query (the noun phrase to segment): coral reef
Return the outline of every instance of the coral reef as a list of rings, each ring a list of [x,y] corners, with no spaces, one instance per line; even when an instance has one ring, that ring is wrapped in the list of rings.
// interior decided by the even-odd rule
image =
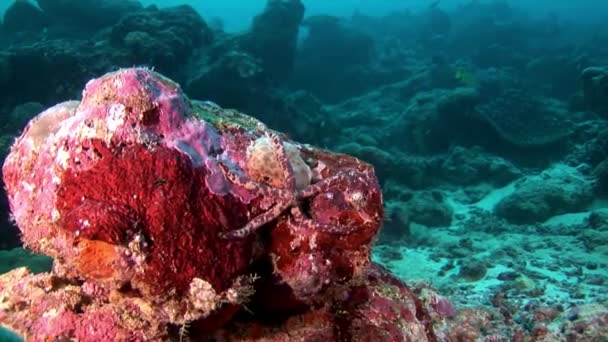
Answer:
[[[206,23],[202,18],[191,6],[185,5],[159,9],[155,7],[149,7],[143,10],[131,12],[123,16],[112,26],[109,39],[116,48],[128,50],[128,63],[135,65],[147,65],[154,66],[168,75],[176,75],[178,67],[187,61],[195,49],[203,47],[212,41],[212,34]]]
[[[0,277],[0,323],[33,342],[52,339],[162,341],[173,339],[265,341],[393,341],[397,340],[434,341],[449,339],[515,339],[601,336],[606,312],[604,305],[576,307],[570,314],[542,304],[523,312],[515,311],[499,292],[494,299],[495,311],[481,308],[461,309],[424,283],[405,284],[372,261],[371,245],[383,221],[383,200],[372,166],[355,158],[300,144],[235,110],[225,110],[211,102],[190,101],[175,82],[144,67],[115,71],[87,83],[81,101],[68,101],[49,108],[31,120],[13,145],[2,169],[12,213],[26,247],[53,258],[52,271],[33,275],[27,268],[16,268]],[[464,217],[453,212],[439,191],[399,195],[417,204],[395,217],[411,228],[410,234],[420,229],[416,220],[429,225],[449,225],[453,215],[459,223]],[[472,256],[477,243],[464,239],[452,248],[452,254],[466,256],[455,269],[455,276],[467,282],[476,282],[492,274],[493,263]],[[514,271],[501,273],[498,278],[512,282],[512,288],[531,293],[541,291],[532,278]],[[601,234],[602,211],[587,222],[599,235],[586,237],[590,247]],[[481,215],[469,213],[469,227],[485,224]],[[509,319],[515,315],[535,328],[523,330]],[[601,276],[587,280],[592,284],[603,283]]]
[[[582,210],[592,201],[594,182],[575,168],[563,165],[557,165],[537,176],[531,176],[516,182],[514,192],[497,203],[495,210],[497,215],[515,223],[534,223],[543,222],[549,218],[561,214]]]
[[[286,286],[285,298],[296,307],[321,303],[341,287],[346,292],[369,275],[371,241],[379,229],[382,216],[382,202],[378,184],[371,166],[353,158],[299,145],[266,128],[262,123],[234,111],[226,111],[211,103],[190,102],[176,83],[147,69],[124,69],[88,82],[81,102],[69,101],[51,107],[33,119],[12,147],[2,169],[12,212],[27,247],[54,258],[53,273],[32,277],[22,268],[3,277],[2,295],[10,301],[2,310],[2,323],[31,339],[64,338],[93,339],[114,334],[128,338],[162,339],[170,334],[169,325],[192,325],[206,334],[222,327],[251,295],[255,281],[263,274],[260,260],[265,259],[277,281],[266,286]],[[92,321],[96,322],[94,332],[82,330]],[[48,309],[63,313],[49,317]],[[270,233],[257,229],[274,226]],[[421,325],[410,313],[408,320]],[[261,304],[281,300],[276,297]],[[15,305],[26,300],[27,306]]]
[[[596,7],[589,17],[562,11],[557,1],[541,8],[555,13],[539,17],[530,6],[502,1],[468,1],[452,8],[437,0],[425,8],[399,2],[397,11],[381,15],[382,7],[354,9],[352,2],[331,3],[333,12],[319,12],[318,4],[294,0],[269,0],[246,20],[241,19],[250,6],[241,7],[237,22],[225,16],[237,15],[222,2],[217,13],[201,1],[187,6],[161,7],[129,0],[20,0],[0,2],[0,126],[0,162],[4,162],[12,144],[24,132],[18,146],[37,148],[19,160],[35,164],[23,183],[0,183],[0,250],[7,269],[29,264],[37,272],[48,265],[49,257],[38,258],[19,248],[23,236],[27,246],[56,257],[53,272],[34,276],[21,269],[5,276],[0,305],[13,304],[7,317],[32,328],[48,327],[47,333],[87,338],[79,323],[99,323],[93,339],[107,339],[105,322],[116,323],[116,336],[126,336],[129,323],[156,339],[324,340],[383,340],[373,323],[349,320],[374,303],[404,313],[399,317],[382,312],[377,324],[398,340],[387,321],[411,328],[411,340],[564,341],[600,340],[604,337],[608,275],[608,119],[608,31]],[[190,98],[211,100],[218,104],[188,100],[173,82],[141,68],[126,94],[145,113],[132,129],[119,122],[121,107],[109,108],[122,97],[105,96],[121,84],[81,91],[84,83],[94,77],[130,66],[147,67],[180,83]],[[31,186],[14,215],[3,190]],[[168,125],[155,122],[150,100],[162,108],[180,108]],[[407,287],[381,275],[371,259],[407,281]],[[27,299],[28,288],[36,299],[60,309],[48,312]],[[74,327],[46,325],[55,316],[74,323]],[[380,185],[386,213],[379,234],[377,227],[380,213]],[[33,116],[65,99],[76,100],[53,107],[24,127]],[[386,300],[398,288],[406,301]],[[128,94],[144,85],[142,97]],[[204,137],[206,142],[192,147],[191,141]],[[571,5],[583,11],[584,2]]]

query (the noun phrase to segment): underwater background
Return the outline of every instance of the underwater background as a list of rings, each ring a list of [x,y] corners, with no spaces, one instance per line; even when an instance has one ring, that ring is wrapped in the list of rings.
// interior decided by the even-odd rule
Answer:
[[[374,165],[383,193],[386,219],[373,251],[374,259],[407,283],[427,284],[451,302],[457,310],[482,307],[499,312],[512,324],[530,332],[537,326],[540,307],[556,331],[582,317],[589,318],[572,341],[607,341],[608,311],[608,8],[608,1],[455,1],[350,1],[344,0],[220,1],[20,0],[0,2],[0,162],[4,160],[15,138],[31,118],[57,102],[79,98],[86,81],[122,67],[148,66],[178,82],[191,99],[208,100],[253,116],[298,141],[358,157]],[[11,221],[5,193],[0,196],[0,274],[27,264],[35,273],[50,270],[50,259],[31,254],[20,247],[18,229]],[[265,23],[252,26],[252,19],[265,12]],[[284,4],[272,12],[270,3]],[[0,342],[14,338],[0,335]]]

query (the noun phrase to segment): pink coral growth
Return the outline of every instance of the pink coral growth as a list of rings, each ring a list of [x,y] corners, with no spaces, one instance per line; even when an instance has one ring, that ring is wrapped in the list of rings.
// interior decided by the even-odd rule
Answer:
[[[109,73],[86,84],[81,102],[67,102],[51,107],[30,122],[12,147],[2,170],[12,211],[27,247],[55,258],[54,272],[43,279],[53,285],[41,287],[27,274],[7,276],[3,293],[14,298],[39,298],[3,311],[4,323],[26,336],[105,340],[117,335],[122,339],[161,339],[169,335],[171,325],[188,325],[199,333],[210,333],[230,321],[241,305],[253,295],[251,305],[271,311],[268,301],[284,301],[300,308],[325,301],[335,292],[357,294],[370,266],[370,245],[382,222],[382,200],[373,167],[357,159],[301,145],[266,127],[256,120],[238,112],[228,111],[210,103],[189,101],[176,83],[148,69],[136,68]],[[255,162],[258,141],[271,136],[273,143],[263,150],[277,158],[274,168],[263,168]],[[370,301],[376,318],[385,316],[392,305],[399,305],[394,296]],[[265,182],[268,171],[284,175],[284,183]],[[264,277],[257,289],[242,279],[258,279],[257,273]],[[385,317],[390,321],[406,318],[414,324],[413,315]],[[238,232],[239,239],[224,239],[228,232]],[[40,297],[46,290],[65,301],[55,300],[53,296]],[[16,281],[28,283],[28,288],[11,286]],[[267,301],[263,293],[274,293],[275,297]],[[274,291],[282,285],[285,291]]]

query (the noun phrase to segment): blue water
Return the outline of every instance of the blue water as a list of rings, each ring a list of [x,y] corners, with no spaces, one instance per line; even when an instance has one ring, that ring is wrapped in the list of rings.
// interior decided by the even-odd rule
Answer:
[[[19,342],[23,340],[19,337],[20,336],[14,334],[6,329],[0,328],[0,341],[5,342]]]
[[[189,4],[198,10],[201,14],[207,18],[219,17],[223,20],[228,31],[240,31],[248,27],[252,17],[263,9],[265,0],[251,0],[191,1],[169,0],[161,1],[145,0],[143,4],[155,4],[161,6],[172,6],[180,4]],[[384,15],[392,11],[406,9],[419,10],[425,8],[433,1],[425,0],[339,0],[335,1],[317,0],[305,0],[303,2],[307,8],[306,15],[327,14],[341,16],[348,16],[357,11],[370,15]],[[536,15],[543,15],[547,13],[555,13],[568,19],[592,22],[600,22],[608,16],[608,7],[604,0],[583,0],[579,1],[561,0],[511,0],[507,3],[526,8]],[[459,0],[442,0],[441,5],[445,8],[452,8],[466,2]],[[10,5],[11,0],[7,0],[0,3],[0,13],[4,13],[5,9]]]

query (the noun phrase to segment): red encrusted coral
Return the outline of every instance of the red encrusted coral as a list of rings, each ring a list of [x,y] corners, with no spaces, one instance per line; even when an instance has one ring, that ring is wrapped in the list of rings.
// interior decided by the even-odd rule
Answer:
[[[15,143],[3,167],[4,178],[14,218],[21,230],[25,245],[34,250],[55,257],[55,273],[61,277],[98,282],[110,290],[127,290],[154,302],[168,305],[168,321],[181,321],[179,314],[187,316],[200,311],[201,318],[208,314],[205,308],[197,308],[188,296],[196,278],[211,285],[217,293],[227,291],[247,269],[252,260],[253,240],[228,242],[218,237],[221,232],[238,228],[248,222],[248,200],[230,193],[217,164],[222,152],[222,139],[217,130],[206,122],[192,117],[190,101],[184,96],[178,85],[147,69],[128,69],[113,73],[87,83],[81,103],[68,102],[58,105],[42,113],[27,126],[23,134]]]
[[[244,271],[251,259],[251,243],[239,242],[227,244],[217,237],[220,232],[237,228],[247,221],[247,204],[231,194],[215,194],[208,184],[210,179],[219,182],[213,166],[221,151],[221,139],[216,130],[205,122],[191,117],[190,103],[176,84],[145,69],[130,69],[106,75],[87,84],[82,101],[78,105],[68,102],[49,109],[31,122],[13,147],[3,169],[12,210],[27,246],[69,264],[69,271],[81,277],[103,280],[153,294],[186,291],[193,277],[201,277],[217,288],[226,289],[237,273]]]
[[[266,322],[270,316],[292,315],[309,323],[305,329],[325,328],[335,340],[357,340],[365,334],[378,341],[404,337],[433,336],[424,308],[405,286],[374,267],[370,260],[371,243],[380,226],[383,214],[381,192],[372,166],[353,157],[331,153],[294,142],[250,117],[207,102],[190,101],[173,82],[145,68],[119,70],[87,83],[81,102],[68,102],[52,107],[31,121],[14,145],[2,168],[12,211],[27,247],[55,258],[53,274],[34,276],[19,270],[4,277],[0,290],[7,303],[0,311],[1,322],[28,337],[49,338],[103,339],[113,334],[129,339],[165,340],[179,328],[183,335],[189,326],[193,334],[209,334],[231,321],[244,302],[258,312],[255,319]],[[81,327],[92,325],[89,337]]]
[[[260,324],[256,322],[237,323],[215,333],[217,340],[237,341],[300,342],[317,341],[321,342],[364,341],[384,342],[405,341],[436,341],[430,318],[424,310],[422,302],[401,282],[396,279],[380,266],[373,265],[363,274],[356,285],[346,286],[334,286],[334,294],[326,299],[324,305],[302,313],[293,315],[287,319],[282,320],[280,324],[272,326]]]

